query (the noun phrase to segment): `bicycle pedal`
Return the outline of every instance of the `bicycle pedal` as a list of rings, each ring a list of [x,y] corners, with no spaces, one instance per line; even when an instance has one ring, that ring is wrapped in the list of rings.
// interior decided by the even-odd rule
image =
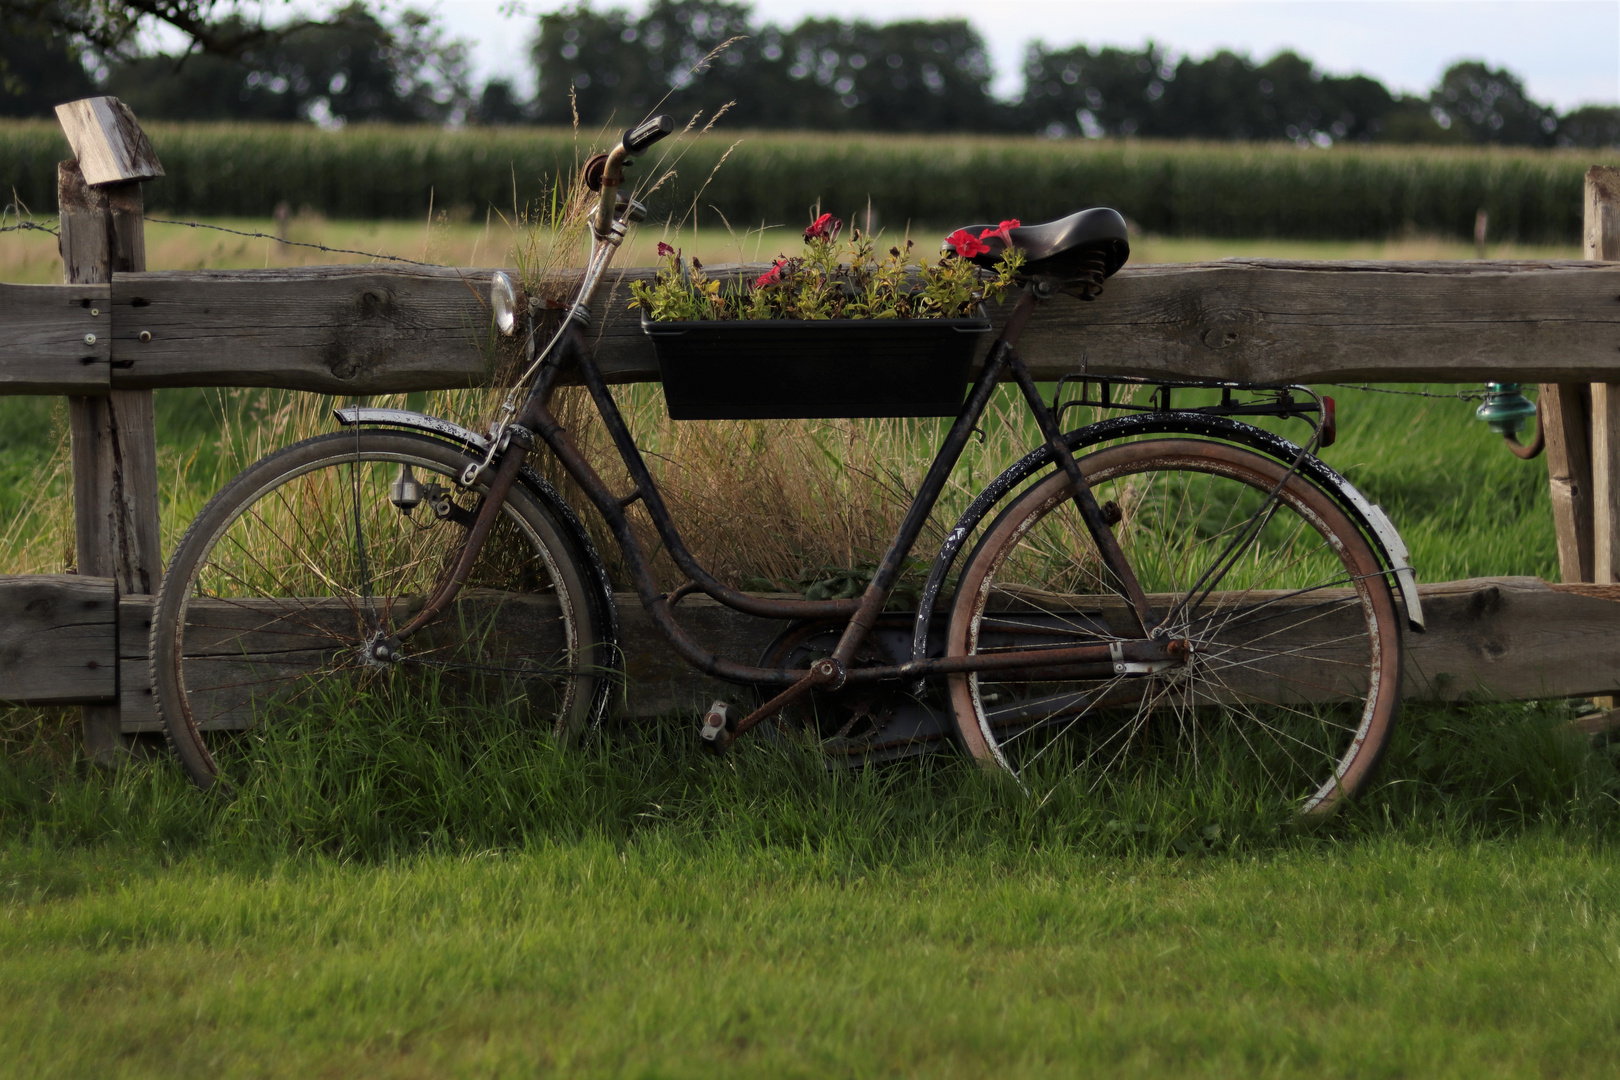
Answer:
[[[729,704],[723,701],[716,701],[710,707],[704,718],[699,734],[704,743],[712,749],[719,749],[723,747],[725,734],[728,728]]]

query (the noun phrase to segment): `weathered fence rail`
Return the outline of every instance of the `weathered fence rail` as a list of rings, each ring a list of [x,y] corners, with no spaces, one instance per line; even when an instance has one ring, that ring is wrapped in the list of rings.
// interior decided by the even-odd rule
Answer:
[[[1620,585],[1552,584],[1530,577],[1476,579],[1419,586],[1430,629],[1408,636],[1402,692],[1407,700],[1454,702],[1620,694]],[[146,647],[151,597],[121,595],[112,578],[55,575],[0,578],[0,670],[0,699],[41,704],[117,705],[125,732],[159,730],[150,700]],[[700,708],[715,698],[736,694],[736,687],[696,675],[673,653],[645,615],[634,593],[618,596],[627,668],[622,713],[640,718]],[[707,598],[691,598],[681,604],[681,620],[705,646],[731,656],[758,658],[787,624],[740,616]]]
[[[140,181],[162,172],[132,117],[111,98],[59,109],[77,158],[61,169],[62,244],[68,285],[0,287],[0,394],[66,394],[72,403],[78,575],[0,578],[0,700],[86,705],[86,742],[104,758],[124,733],[154,727],[145,657],[146,620],[160,568],[150,390],[163,387],[253,385],[349,396],[468,386],[488,381],[494,356],[484,301],[487,271],[359,266],[251,271],[146,272],[139,225]],[[1620,225],[1620,170],[1594,169],[1588,177],[1586,262],[1309,263],[1253,259],[1124,269],[1097,303],[1054,303],[1024,335],[1021,351],[1040,379],[1075,373],[1264,381],[1540,382],[1564,586],[1526,578],[1483,579],[1423,586],[1431,631],[1409,637],[1408,696],[1436,700],[1620,694],[1620,585],[1620,503],[1620,359],[1620,261]],[[628,672],[627,713],[651,715],[703,701],[718,690],[674,659],[628,595],[621,605]],[[626,280],[649,271],[627,269],[611,279],[592,332],[598,360],[613,382],[657,380],[653,350],[626,305]],[[781,627],[695,598],[681,608],[699,638],[735,656],[756,657]],[[726,267],[714,271],[744,277],[758,269]]]
[[[1097,303],[1053,303],[1026,331],[1020,351],[1039,378],[1077,372],[1262,381],[1620,381],[1620,263],[1544,262],[1313,263],[1244,259],[1123,269]],[[8,330],[0,344],[0,392],[85,394],[179,386],[260,386],[356,395],[478,385],[488,377],[491,354],[486,299],[488,270],[343,266],[271,270],[114,273],[110,286],[0,286]],[[634,268],[609,277],[608,289],[618,300],[598,306],[593,336],[599,362],[612,382],[657,381],[658,371],[650,343],[626,303],[625,282],[652,273]],[[715,273],[755,275],[761,268],[721,267]]]

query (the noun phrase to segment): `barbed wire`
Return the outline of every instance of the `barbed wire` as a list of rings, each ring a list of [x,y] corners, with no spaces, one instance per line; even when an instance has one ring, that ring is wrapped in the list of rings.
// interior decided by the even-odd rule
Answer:
[[[322,244],[287,240],[275,235],[261,232],[251,232],[199,222],[162,219],[146,217],[145,222],[211,230],[248,238],[273,240],[280,244],[307,248],[329,253],[350,254],[376,259],[434,268],[447,268],[447,264],[434,263],[398,256],[352,249],[333,248]]]
[[[13,200],[0,208],[0,233],[27,231],[45,232],[55,236],[60,235],[57,229],[25,219],[32,216],[27,206],[17,196],[13,188]],[[17,224],[11,225],[5,224],[7,218],[16,219]]]
[[[1333,383],[1325,384],[1336,388],[1396,395],[1451,400],[1474,401],[1484,400],[1488,394],[1484,391],[1463,391],[1451,393],[1440,393],[1425,391],[1401,390],[1363,384],[1345,384]]]
[[[281,244],[311,249],[334,254],[349,254],[374,259],[434,268],[448,268],[446,264],[435,263],[399,256],[353,249],[336,248],[317,243],[287,240],[273,234],[246,231],[200,222],[147,217],[143,220],[151,223],[212,230],[246,238],[271,240]],[[1487,396],[1486,391],[1463,391],[1448,393],[1397,389],[1363,384],[1326,383],[1334,388],[1365,392],[1446,400],[1481,401]],[[58,230],[32,222],[24,221],[10,226],[0,225],[0,233],[30,230],[45,232],[55,236],[59,235]]]

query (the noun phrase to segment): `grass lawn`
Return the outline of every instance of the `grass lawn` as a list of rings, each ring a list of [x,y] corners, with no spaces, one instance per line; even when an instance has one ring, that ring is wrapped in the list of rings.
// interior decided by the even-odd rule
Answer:
[[[266,737],[254,782],[230,802],[200,798],[164,758],[102,774],[74,759],[72,714],[0,711],[0,1076],[985,1076],[1610,1076],[1620,1050],[1619,750],[1591,747],[1565,728],[1578,702],[1407,709],[1367,796],[1324,828],[1300,832],[1201,790],[1149,790],[1125,781],[1081,799],[1025,799],[951,757],[848,774],[756,742],[717,762],[698,753],[690,724],[615,732],[583,748],[553,749],[498,718],[370,717],[362,706]],[[1544,464],[1512,459],[1460,401],[1339,390],[1341,440],[1324,456],[1393,515],[1424,579],[1556,571]],[[67,560],[59,401],[0,398],[0,571],[61,570]],[[166,532],[172,536],[232,458],[218,423],[244,400],[195,390],[158,392]],[[1146,238],[1137,255],[1171,262],[1246,253],[1321,258],[1466,257],[1442,245],[1220,245]],[[265,247],[185,248],[152,226],[152,267],[264,265]],[[423,254],[427,227],[349,225],[316,235],[329,244]],[[438,257],[481,264],[498,239],[445,225]],[[0,280],[52,280],[48,253],[27,261],[0,243]]]
[[[0,1073],[21,1076],[467,1076],[490,1075],[721,1076],[1610,1076],[1620,1043],[1612,1008],[1620,991],[1620,874],[1609,850],[1539,833],[1486,843],[1448,837],[1364,840],[1261,855],[1192,860],[950,850],[896,865],[854,866],[836,851],[759,849],[718,840],[710,852],[657,843],[545,842],[500,857],[425,855],[382,866],[295,857],[252,868],[197,855],[161,864],[99,850],[15,857],[5,876],[23,882],[0,930],[0,1040],[10,1049]],[[50,885],[28,882],[37,865]]]
[[[987,782],[962,760],[835,775],[757,743],[720,763],[696,753],[685,726],[558,752],[497,728],[454,732],[428,718],[391,731],[338,719],[266,748],[272,774],[229,804],[197,797],[166,762],[78,780],[25,755],[0,777],[0,1075],[256,1076],[1157,1075],[1497,1076],[1610,1075],[1620,1046],[1620,868],[1615,864],[1616,764],[1563,731],[1556,706],[1413,711],[1369,797],[1323,830],[1304,834],[1183,793],[1113,791],[1057,813]]]

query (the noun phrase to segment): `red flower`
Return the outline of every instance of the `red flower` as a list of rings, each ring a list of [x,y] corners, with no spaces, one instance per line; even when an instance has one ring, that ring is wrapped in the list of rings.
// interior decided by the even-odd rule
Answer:
[[[1010,230],[1021,226],[1019,219],[1003,220],[997,228],[988,228],[980,234],[979,240],[986,240],[993,236],[998,236],[1007,244],[1011,245]]]
[[[971,258],[989,251],[989,247],[965,229],[959,229],[946,238],[945,244],[954,250],[957,255],[963,258]]]
[[[660,240],[657,245],[657,255],[660,257],[666,257],[677,253],[675,248]]]
[[[780,283],[782,270],[785,260],[779,259],[770,269],[756,279],[754,288],[762,288]]]
[[[804,231],[804,237],[806,241],[821,239],[830,242],[834,241],[842,227],[843,222],[829,213],[824,213]]]

